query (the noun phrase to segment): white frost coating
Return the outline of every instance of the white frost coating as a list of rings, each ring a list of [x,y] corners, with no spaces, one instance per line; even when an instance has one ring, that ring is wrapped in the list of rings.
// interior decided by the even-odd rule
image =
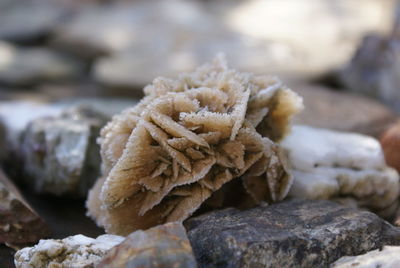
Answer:
[[[123,241],[124,237],[113,235],[102,235],[95,239],[87,237],[83,235],[76,235],[60,240],[40,240],[36,246],[32,247],[27,247],[20,250],[15,254],[15,264],[17,268],[34,267],[47,267],[50,265],[60,265],[60,267],[72,267],[76,268],[85,267],[94,267],[109,250]]]
[[[370,208],[378,212],[389,207],[396,207],[400,186],[398,172],[386,166],[379,142],[371,137],[357,134],[340,132],[327,130],[304,126],[293,126],[292,133],[283,140],[281,145],[286,149],[294,178],[294,182],[288,196],[315,199],[332,199],[339,200],[343,197],[352,197],[359,206]],[[393,213],[386,209],[385,213]]]
[[[332,268],[358,268],[356,267],[363,268],[374,268],[378,267],[383,268],[395,268],[399,267],[400,259],[400,246],[386,246],[381,250],[374,250],[362,255],[356,256],[348,256],[340,258],[339,260],[332,264]]]

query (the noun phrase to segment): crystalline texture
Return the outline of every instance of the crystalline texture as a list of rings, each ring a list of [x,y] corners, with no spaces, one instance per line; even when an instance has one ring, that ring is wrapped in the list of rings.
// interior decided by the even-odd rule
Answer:
[[[89,214],[110,233],[127,234],[136,229],[144,229],[164,222],[181,221],[190,216],[200,205],[225,184],[238,177],[242,177],[245,190],[255,204],[263,200],[279,201],[286,195],[293,180],[286,167],[284,158],[275,142],[281,139],[288,130],[290,118],[302,108],[301,99],[289,89],[285,88],[279,80],[273,77],[239,73],[228,68],[224,60],[220,56],[213,63],[202,66],[192,73],[183,74],[176,80],[158,78],[144,89],[146,96],[138,105],[116,116],[103,129],[99,140],[101,147],[103,179],[99,180],[89,195],[88,204]]]

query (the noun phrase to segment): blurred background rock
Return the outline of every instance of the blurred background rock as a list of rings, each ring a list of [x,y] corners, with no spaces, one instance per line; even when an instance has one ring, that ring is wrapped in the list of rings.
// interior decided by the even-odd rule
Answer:
[[[47,196],[40,198],[30,192],[29,183],[24,184],[24,162],[28,158],[21,147],[29,137],[31,128],[45,116],[50,118],[46,123],[46,131],[37,135],[36,143],[41,145],[47,135],[56,135],[51,124],[58,122],[63,111],[82,105],[107,118],[127,107],[135,104],[142,95],[142,88],[158,76],[176,77],[180,72],[189,71],[212,58],[219,52],[225,53],[231,66],[241,71],[277,75],[304,98],[306,110],[296,119],[298,123],[344,131],[354,131],[379,137],[389,125],[397,121],[400,110],[400,48],[399,44],[400,20],[396,20],[397,0],[250,0],[246,1],[232,0],[113,0],[83,0],[79,1],[57,0],[0,0],[0,94],[1,144],[3,149],[0,154],[4,168],[12,180],[22,184],[20,188],[29,201],[46,220],[53,232],[53,237],[60,237],[81,233],[93,236],[102,233],[84,216],[83,199],[63,199]],[[57,135],[64,138],[55,145],[69,144],[67,127],[58,129]],[[57,159],[50,148],[37,155],[45,159]],[[54,178],[55,189],[49,192],[58,192],[57,176],[39,173],[42,178]],[[87,160],[85,155],[78,164],[83,171]],[[65,220],[63,209],[68,209],[68,216]],[[96,137],[87,136],[92,142]],[[74,192],[69,191],[69,196],[74,196]],[[85,196],[81,191],[76,196]],[[40,167],[30,165],[33,170]]]

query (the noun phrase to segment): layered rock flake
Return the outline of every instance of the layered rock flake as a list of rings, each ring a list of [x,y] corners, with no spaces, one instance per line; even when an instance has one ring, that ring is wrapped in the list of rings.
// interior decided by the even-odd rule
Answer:
[[[385,217],[393,216],[397,206],[400,187],[398,172],[386,165],[381,145],[377,140],[371,137],[353,133],[333,131],[305,126],[295,125],[289,135],[282,141],[281,145],[287,151],[292,173],[294,177],[294,183],[289,193],[291,197],[315,199],[330,199],[346,205],[367,208]]]
[[[285,197],[292,183],[292,178],[286,165],[285,158],[276,142],[282,139],[288,131],[292,116],[302,110],[302,101],[300,97],[281,83],[277,78],[268,76],[258,76],[229,69],[223,57],[217,57],[212,63],[206,64],[191,73],[184,73],[176,80],[158,78],[144,89],[145,96],[140,103],[116,116],[102,129],[100,138],[102,162],[102,176],[91,191],[87,203],[89,214],[110,233],[127,234],[137,229],[145,229],[165,222],[182,221],[191,215],[203,202],[209,198],[224,185],[236,178],[241,177],[243,182],[241,186],[254,204],[264,201],[278,201]]]

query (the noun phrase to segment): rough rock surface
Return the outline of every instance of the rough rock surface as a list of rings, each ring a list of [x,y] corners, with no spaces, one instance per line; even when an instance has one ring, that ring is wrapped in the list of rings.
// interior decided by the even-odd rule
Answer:
[[[50,234],[48,227],[43,221],[25,200],[12,182],[11,182],[0,169],[0,244],[19,245],[25,245],[30,243],[34,243]]]
[[[374,250],[362,255],[356,256],[349,256],[343,257],[331,265],[332,268],[373,268],[377,267],[382,268],[394,268],[399,267],[400,261],[400,246],[386,246],[381,250]]]
[[[188,236],[200,267],[325,267],[341,257],[348,255],[358,255],[385,245],[400,245],[400,229],[392,226],[374,214],[369,212],[341,206],[335,203],[327,201],[294,200],[279,203],[268,206],[261,206],[243,211],[228,209],[216,211],[190,219],[185,224],[188,230]]]
[[[41,240],[36,246],[24,248],[16,252],[15,257],[15,264],[17,268],[34,267],[63,267],[86,268],[94,267],[110,249],[123,241],[123,237],[112,235],[101,235],[95,239],[80,235],[76,235],[60,240]]]
[[[33,120],[28,126],[23,135],[21,148],[24,165],[24,169],[28,179],[26,180],[38,193],[49,193],[57,195],[65,195],[85,197],[89,189],[97,178],[100,171],[100,160],[99,147],[96,142],[101,127],[107,122],[108,118],[100,112],[84,106],[77,106],[67,110],[58,117],[46,117]]]
[[[384,130],[397,120],[398,116],[386,106],[377,101],[361,95],[357,95],[353,93],[345,92],[340,91],[321,86],[303,84],[296,81],[292,86],[293,90],[303,97],[305,109],[294,119],[294,124],[299,124],[342,131],[357,132],[376,137],[380,136]]]
[[[190,243],[187,237],[185,229],[181,223],[174,222],[158,226],[144,231],[138,230],[128,236],[122,243],[111,249],[98,265],[97,268],[118,267],[127,267],[131,268],[148,267],[170,267],[193,268],[197,267]]]
[[[77,78],[82,72],[84,67],[81,62],[71,57],[67,57],[49,49],[43,48],[19,48],[4,42],[0,42],[0,83],[13,86],[28,86],[47,81],[60,81]]]
[[[291,118],[302,109],[301,98],[276,78],[268,76],[257,76],[250,73],[241,73],[229,68],[223,58],[219,57],[212,62],[204,65],[189,73],[183,73],[177,80],[158,78],[144,89],[146,95],[139,104],[114,117],[102,130],[100,139],[102,160],[102,179],[98,181],[88,198],[89,214],[110,233],[127,234],[137,229],[148,228],[164,222],[181,221],[185,219],[198,209],[203,202],[230,182],[241,176],[243,193],[254,205],[263,201],[278,201],[285,197],[292,183],[292,177],[287,171],[285,158],[276,142],[280,140],[290,129]]]
[[[295,180],[288,196],[315,199],[333,199],[347,203],[352,200],[361,207],[366,207],[379,213],[383,216],[389,216],[393,214],[398,204],[398,199],[400,188],[399,176],[397,172],[386,165],[382,150],[378,141],[371,137],[358,134],[333,131],[322,129],[296,125],[281,144],[287,151],[290,164]]]
[[[386,15],[393,10],[392,1],[383,1],[365,0],[361,6],[357,0],[340,0],[332,4],[326,0],[288,1],[271,0],[267,1],[176,1],[136,1],[132,4],[110,5],[84,9],[55,33],[55,42],[59,45],[80,52],[97,55],[103,53],[110,54],[95,62],[93,75],[98,82],[114,86],[126,86],[139,88],[151,82],[154,77],[161,76],[174,77],[184,71],[189,71],[221,51],[225,52],[233,66],[241,70],[259,73],[296,72],[306,73],[319,72],[340,65],[346,61],[363,34],[368,31],[381,31],[387,28],[391,17]],[[324,46],[324,54],[314,52]]]

